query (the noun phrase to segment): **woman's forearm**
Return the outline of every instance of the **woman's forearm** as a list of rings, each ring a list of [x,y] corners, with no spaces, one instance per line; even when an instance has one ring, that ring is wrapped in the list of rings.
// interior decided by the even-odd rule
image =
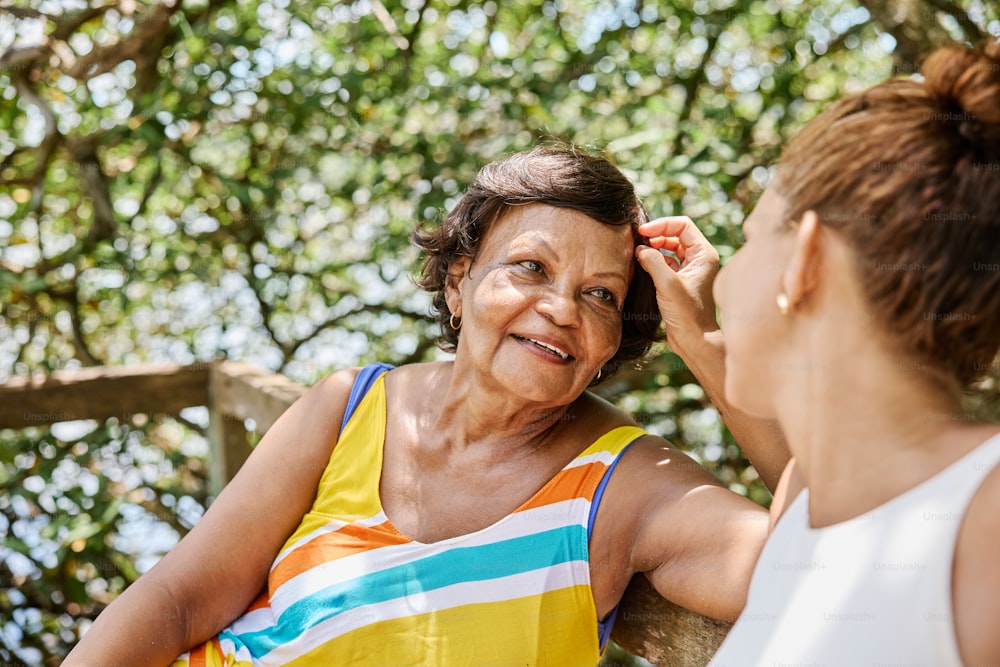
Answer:
[[[103,611],[63,663],[61,667],[167,667],[186,647],[188,622],[187,613],[165,585],[150,577],[151,572],[131,586],[117,599]]]
[[[668,331],[668,341],[672,348],[684,361],[707,393],[727,426],[755,468],[768,489],[773,493],[790,456],[782,431],[776,421],[752,417],[732,407],[725,398],[725,347],[721,330],[706,332],[692,326],[688,331]]]

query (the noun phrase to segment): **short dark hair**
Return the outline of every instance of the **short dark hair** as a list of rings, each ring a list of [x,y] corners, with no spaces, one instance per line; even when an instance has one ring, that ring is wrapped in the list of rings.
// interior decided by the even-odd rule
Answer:
[[[647,220],[647,215],[629,179],[604,157],[588,154],[575,147],[546,145],[498,160],[483,167],[462,198],[438,227],[420,226],[412,234],[411,241],[425,253],[417,285],[433,294],[432,308],[438,318],[442,333],[437,342],[443,350],[454,352],[460,333],[447,324],[451,315],[445,297],[445,286],[450,264],[460,257],[475,258],[479,245],[492,225],[513,206],[535,203],[576,210],[601,223],[613,226],[629,225],[635,246],[642,242],[636,228]],[[660,318],[655,297],[655,288],[649,275],[636,262],[622,312],[622,337],[617,352],[602,368],[600,380],[605,380],[616,372],[624,362],[640,359],[647,353],[658,335]]]
[[[1000,254],[1000,43],[993,41],[980,50],[956,46],[933,51],[922,67],[923,80],[891,80],[835,103],[809,123],[787,146],[778,165],[775,187],[786,198],[788,220],[799,220],[806,211],[815,210],[822,224],[840,232],[857,254],[859,276],[874,318],[899,344],[902,351],[954,376],[960,384],[967,385],[989,369],[1000,345]]]

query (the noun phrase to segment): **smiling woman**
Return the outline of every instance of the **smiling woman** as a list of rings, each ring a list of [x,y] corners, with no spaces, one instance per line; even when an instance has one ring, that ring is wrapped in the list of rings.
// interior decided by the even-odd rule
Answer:
[[[644,571],[662,595],[701,614],[731,620],[743,606],[747,580],[767,529],[764,509],[729,491],[686,456],[638,428],[624,413],[585,390],[647,352],[659,328],[652,282],[634,259],[645,214],[630,182],[608,161],[572,149],[547,147],[509,157],[486,167],[439,229],[418,229],[414,241],[426,252],[422,286],[434,292],[445,348],[455,352],[454,361],[390,367],[381,364],[334,373],[305,394],[267,433],[238,474],[183,541],[103,613],[64,665],[372,665],[594,665],[606,644],[623,591],[634,574]]]
[[[637,359],[647,353],[658,332],[659,321],[652,279],[643,271],[633,272],[632,249],[642,241],[636,227],[646,221],[646,214],[631,184],[621,171],[603,159],[580,152],[556,147],[541,147],[488,165],[483,169],[454,210],[439,228],[419,229],[413,235],[413,242],[426,253],[420,287],[435,293],[434,302],[442,327],[441,347],[452,352],[456,349],[460,333],[451,316],[458,316],[449,304],[445,288],[455,260],[475,258],[488,231],[505,215],[530,230],[544,228],[544,220],[524,220],[524,212],[517,209],[528,204],[544,204],[559,210],[548,214],[559,218],[574,217],[564,225],[565,239],[547,249],[550,256],[559,251],[561,260],[569,264],[587,258],[587,251],[625,249],[624,266],[614,266],[627,289],[617,300],[616,310],[623,315],[616,318],[622,326],[621,340],[615,353],[600,369],[600,379],[608,379],[625,362]],[[621,238],[607,244],[604,239],[583,237],[581,221],[597,222],[620,233]],[[533,215],[543,215],[535,207]],[[522,242],[527,243],[533,239],[523,237]]]

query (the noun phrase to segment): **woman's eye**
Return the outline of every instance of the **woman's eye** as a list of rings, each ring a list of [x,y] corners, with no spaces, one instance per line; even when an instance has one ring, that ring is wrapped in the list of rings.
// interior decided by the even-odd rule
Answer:
[[[591,291],[591,293],[602,301],[606,301],[617,306],[615,296],[611,290],[604,288],[598,288]]]
[[[541,273],[543,268],[540,262],[533,260],[526,260],[519,262],[519,265],[533,272]]]

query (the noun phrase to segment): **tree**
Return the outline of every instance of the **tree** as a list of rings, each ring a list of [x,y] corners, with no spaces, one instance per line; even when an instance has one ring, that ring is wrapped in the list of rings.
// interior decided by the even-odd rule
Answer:
[[[415,224],[435,222],[452,206],[479,167],[498,156],[548,140],[571,141],[606,153],[634,178],[652,214],[685,213],[694,217],[726,257],[738,243],[737,224],[763,187],[783,140],[828,101],[897,73],[908,74],[937,42],[1000,33],[997,9],[982,0],[912,0],[891,6],[865,1],[700,0],[684,3],[409,0],[398,4],[372,0],[323,5],[275,0],[159,0],[82,4],[30,0],[0,8],[0,244],[0,373],[10,375],[145,361],[245,360],[310,384],[332,369],[379,359],[399,363],[436,357],[427,297],[416,292],[410,279],[417,256],[406,239]],[[205,413],[194,409],[181,416],[124,414],[107,422],[0,431],[0,523],[6,536],[0,554],[0,660],[56,664],[89,620],[196,520],[205,506]],[[648,426],[691,451],[734,488],[766,503],[766,494],[680,358],[666,351],[638,371],[625,372],[601,390]],[[133,535],[141,528],[164,536],[139,545]],[[995,381],[975,400],[996,406]]]

